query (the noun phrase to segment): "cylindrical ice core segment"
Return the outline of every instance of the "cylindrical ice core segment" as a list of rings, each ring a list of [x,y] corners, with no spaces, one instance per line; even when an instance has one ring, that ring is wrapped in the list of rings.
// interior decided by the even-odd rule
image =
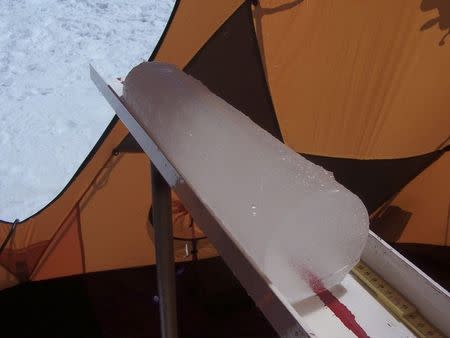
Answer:
[[[243,114],[208,90],[203,84],[170,65],[153,62],[145,62],[133,69],[125,79],[123,97],[134,117],[158,145],[166,157],[183,176],[187,182],[241,248],[267,278],[292,302],[299,301],[313,294],[313,282],[328,289],[339,282],[358,261],[368,235],[368,216],[365,207],[357,197],[334,180],[333,175],[299,155],[258,126]]]

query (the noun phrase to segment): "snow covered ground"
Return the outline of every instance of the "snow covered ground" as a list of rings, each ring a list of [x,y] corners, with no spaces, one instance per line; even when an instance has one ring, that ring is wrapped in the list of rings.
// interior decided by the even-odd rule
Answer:
[[[41,209],[62,190],[98,139],[113,116],[112,111],[90,81],[88,64],[91,63],[109,77],[125,75],[135,65],[148,58],[162,33],[173,7],[174,0],[3,0],[0,4],[0,219],[7,221],[26,218]]]

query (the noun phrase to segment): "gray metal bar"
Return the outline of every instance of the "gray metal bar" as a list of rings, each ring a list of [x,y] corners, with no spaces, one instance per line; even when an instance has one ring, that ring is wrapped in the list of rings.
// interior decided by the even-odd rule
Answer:
[[[161,334],[162,338],[174,338],[178,337],[177,328],[176,291],[173,245],[172,213],[171,208],[171,194],[169,186],[156,167],[152,164],[151,168],[153,215],[153,222],[155,237],[156,263],[157,267],[158,288],[160,312]]]

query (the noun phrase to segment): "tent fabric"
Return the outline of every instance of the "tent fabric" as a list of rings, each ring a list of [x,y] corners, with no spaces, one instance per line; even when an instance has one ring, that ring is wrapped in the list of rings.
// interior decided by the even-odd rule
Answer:
[[[7,248],[3,250],[2,256],[0,260],[0,264],[10,273],[14,275],[18,280],[23,281],[27,280],[34,269],[40,258],[45,251],[50,242],[50,240],[46,241],[43,241],[31,244],[23,248],[19,249],[15,249]]]
[[[85,272],[84,252],[83,248],[80,225],[80,212],[79,208],[75,208],[67,219],[55,234],[44,252],[40,255],[39,263],[34,269],[33,273],[29,278],[33,280],[39,280],[52,278],[75,274],[80,274]]]
[[[257,124],[307,158],[333,172],[337,180],[359,196],[374,216],[374,227],[394,242],[435,244],[448,247],[448,188],[450,165],[445,147],[449,143],[450,115],[449,43],[441,43],[442,31],[436,28],[420,29],[436,17],[436,12],[422,6],[420,0],[392,2],[371,0],[363,2],[351,0],[336,1],[284,0],[236,1],[183,0],[177,2],[169,24],[151,59],[172,63],[204,83],[212,91],[246,114]],[[150,163],[123,125],[116,117],[73,178],[57,198],[37,214],[19,223],[16,232],[0,257],[0,289],[27,280],[38,280],[82,273],[155,264],[152,234],[148,214],[151,203]],[[174,196],[174,227],[184,228],[192,221]],[[175,257],[179,262],[192,259],[186,252],[192,243],[188,241],[174,241]],[[199,240],[199,258],[216,256],[217,252],[207,239]],[[7,236],[11,223],[0,221],[0,242]]]
[[[407,210],[413,210],[412,216],[401,236],[398,242],[405,243],[422,243],[447,246],[450,246],[450,202],[450,181],[449,177],[450,159],[450,154],[447,152],[427,170],[425,171],[401,191],[391,204],[397,205]]]
[[[189,0],[187,1],[177,1],[176,8],[176,14],[170,24],[164,36],[164,41],[157,50],[156,54],[152,55],[155,60],[159,60],[176,65],[181,69],[186,65],[211,36],[245,0],[209,1],[211,0]]]
[[[390,205],[398,210],[403,210],[403,215],[407,216],[403,218],[393,215],[392,209],[387,209],[380,215],[375,229],[377,233],[390,242],[405,243],[419,243],[433,245],[446,246],[450,246],[450,181],[449,177],[450,159],[450,155],[448,152],[443,155],[426,170],[424,171],[411,182],[391,201]]]
[[[147,214],[150,203],[150,171],[148,159],[144,155],[126,154],[121,154],[114,157],[98,180],[91,186],[84,199],[80,202],[82,231],[84,236],[84,244],[86,255],[86,267],[87,271],[103,270],[121,267],[149,264],[154,262],[153,250],[148,235],[146,227],[147,223]]]
[[[417,156],[437,150],[449,137],[450,116],[448,112],[450,79],[446,70],[450,69],[449,44],[439,45],[442,33],[439,29],[420,30],[422,26],[437,15],[434,11],[422,11],[421,4],[427,0],[373,0],[361,2],[352,0],[294,1],[261,0],[254,10],[260,45],[263,51],[267,78],[285,142],[298,152],[326,156],[365,159],[387,159]]]

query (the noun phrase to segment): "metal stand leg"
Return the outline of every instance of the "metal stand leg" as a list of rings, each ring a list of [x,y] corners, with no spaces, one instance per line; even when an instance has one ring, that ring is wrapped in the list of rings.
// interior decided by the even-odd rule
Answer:
[[[152,164],[151,168],[153,215],[153,220],[155,240],[158,286],[160,310],[161,332],[163,338],[174,338],[178,337],[177,328],[176,294],[175,273],[174,261],[173,244],[172,214],[171,205],[171,194],[169,186],[156,167]]]

